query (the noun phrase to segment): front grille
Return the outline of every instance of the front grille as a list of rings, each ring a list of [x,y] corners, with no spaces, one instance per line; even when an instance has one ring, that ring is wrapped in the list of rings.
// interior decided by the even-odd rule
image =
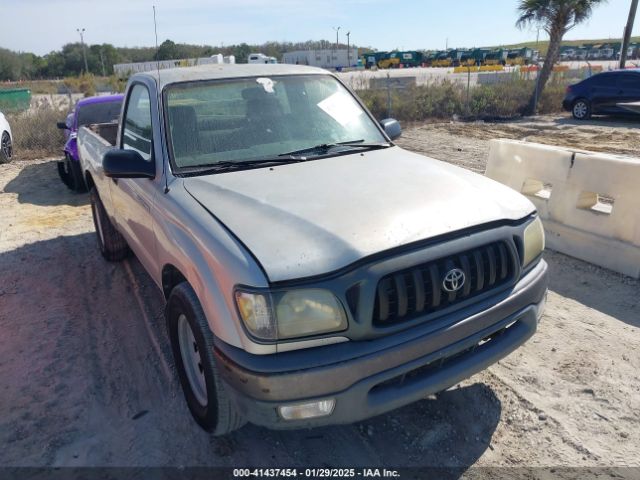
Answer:
[[[373,325],[378,326],[389,326],[441,310],[510,282],[515,274],[515,261],[505,242],[495,242],[490,244],[387,275],[380,280],[377,287],[373,317]],[[456,268],[464,271],[465,279],[463,287],[456,292],[447,292],[442,285],[445,274]]]

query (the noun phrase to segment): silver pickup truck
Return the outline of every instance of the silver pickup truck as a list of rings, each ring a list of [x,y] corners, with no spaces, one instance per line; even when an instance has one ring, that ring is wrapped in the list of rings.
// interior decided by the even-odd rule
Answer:
[[[89,189],[99,248],[105,259],[116,262],[132,250],[166,297],[166,322],[178,373],[190,411],[202,428],[222,435],[248,422],[273,428],[295,428],[355,422],[399,407],[446,389],[506,356],[534,334],[543,309],[547,286],[547,265],[543,259],[544,233],[532,203],[518,193],[473,172],[403,150],[392,142],[400,135],[400,125],[392,119],[377,122],[341,80],[324,70],[299,66],[271,65],[235,65],[186,68],[133,75],[129,81],[119,125],[99,125],[79,130],[80,161]]]

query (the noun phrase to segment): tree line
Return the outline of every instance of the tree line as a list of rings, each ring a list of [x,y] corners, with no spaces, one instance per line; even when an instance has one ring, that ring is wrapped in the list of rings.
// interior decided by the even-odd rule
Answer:
[[[206,57],[216,54],[235,55],[237,63],[246,63],[248,55],[253,52],[258,52],[281,59],[284,52],[296,50],[322,49],[335,47],[335,43],[324,40],[299,42],[267,42],[260,45],[252,45],[245,43],[235,45],[223,46],[191,45],[166,40],[156,47],[116,47],[111,44],[100,44],[86,45],[87,66],[91,74],[107,76],[113,74],[113,64],[178,59]],[[85,70],[82,43],[67,43],[60,49],[41,56],[26,52],[16,52],[0,47],[0,81],[10,81],[60,78],[80,75]],[[340,48],[347,48],[342,43]]]

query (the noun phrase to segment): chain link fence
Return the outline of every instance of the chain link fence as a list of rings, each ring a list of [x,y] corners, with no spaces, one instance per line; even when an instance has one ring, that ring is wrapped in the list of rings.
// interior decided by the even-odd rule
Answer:
[[[454,70],[434,69],[406,69],[402,71],[352,72],[342,77],[357,93],[377,118],[392,117],[405,121],[422,121],[430,119],[507,119],[520,117],[524,114],[534,92],[537,79],[537,69],[533,68],[502,69],[494,71],[482,71],[472,68],[461,67]],[[595,69],[581,68],[572,70],[563,68],[554,71],[538,101],[537,113],[544,114],[561,112],[563,99],[568,85],[579,81],[599,71]]]
[[[12,131],[13,141],[13,160],[28,160],[51,157],[61,157],[65,141],[63,131],[57,128],[57,122],[64,121],[76,102],[85,95],[81,94],[43,94],[32,96],[29,108],[23,111],[11,111],[5,114]]]

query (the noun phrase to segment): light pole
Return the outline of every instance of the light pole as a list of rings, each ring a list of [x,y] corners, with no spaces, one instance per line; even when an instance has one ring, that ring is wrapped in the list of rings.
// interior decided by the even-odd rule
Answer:
[[[83,35],[85,31],[85,28],[80,29],[76,29],[80,36],[83,51],[83,55],[85,68],[85,73],[89,73],[88,64],[87,62],[86,51]]]
[[[339,40],[339,30],[342,28],[339,26],[337,27],[333,27],[333,28],[336,32],[336,50],[338,50]]]
[[[346,33],[347,41],[347,68],[350,68],[350,31]]]
[[[638,5],[638,0],[632,0],[629,14],[627,24],[624,31],[624,35],[620,55],[620,63],[619,68],[624,70],[626,61],[629,45],[631,35],[634,23],[636,12]]]

